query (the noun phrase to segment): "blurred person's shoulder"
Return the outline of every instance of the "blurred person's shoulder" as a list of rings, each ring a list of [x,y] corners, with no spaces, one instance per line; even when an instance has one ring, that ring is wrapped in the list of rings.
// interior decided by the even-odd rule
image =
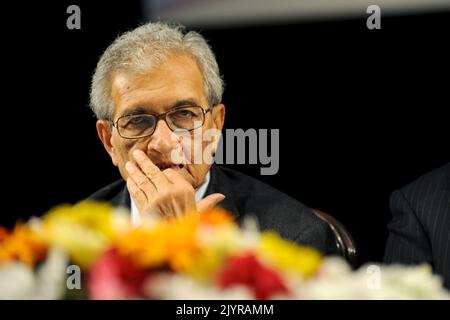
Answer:
[[[438,168],[428,172],[401,188],[402,193],[408,197],[412,197],[421,199],[422,201],[426,201],[428,198],[438,196],[442,194],[448,194],[450,191],[450,162]]]

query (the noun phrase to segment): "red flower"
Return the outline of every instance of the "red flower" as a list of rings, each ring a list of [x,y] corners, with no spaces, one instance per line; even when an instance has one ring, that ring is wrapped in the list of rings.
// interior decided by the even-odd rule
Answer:
[[[103,254],[91,267],[89,272],[87,285],[90,299],[95,299],[104,300],[141,298],[143,296],[142,291],[142,287],[144,283],[149,277],[149,273],[139,268],[130,260],[119,255],[115,249],[111,249]]]
[[[254,254],[250,253],[241,256],[233,257],[228,260],[226,268],[220,272],[217,279],[218,285],[222,288],[226,288],[235,285],[244,285],[250,288],[253,292],[256,299],[268,299],[275,294],[288,294],[289,292],[279,275],[274,271],[261,263]]]

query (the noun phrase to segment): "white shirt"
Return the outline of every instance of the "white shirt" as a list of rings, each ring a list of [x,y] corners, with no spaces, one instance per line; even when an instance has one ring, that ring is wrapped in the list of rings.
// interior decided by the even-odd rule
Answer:
[[[210,179],[210,172],[208,171],[206,175],[204,183],[201,185],[195,193],[195,201],[197,202],[201,200],[204,196],[208,187]],[[132,197],[130,195],[131,209],[131,220],[133,225],[139,225],[141,221],[141,215]]]

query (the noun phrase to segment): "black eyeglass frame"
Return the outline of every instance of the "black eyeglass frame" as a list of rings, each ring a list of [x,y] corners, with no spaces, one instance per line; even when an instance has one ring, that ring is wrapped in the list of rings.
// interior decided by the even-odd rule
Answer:
[[[213,105],[207,109],[197,105],[190,106],[182,106],[173,108],[164,113],[158,114],[144,114],[124,115],[120,117],[115,121],[109,120],[112,125],[112,127],[116,128],[117,132],[118,132],[119,136],[125,139],[139,139],[151,136],[154,132],[156,130],[157,124],[159,120],[163,120],[171,131],[178,129],[186,130],[188,131],[192,131],[199,128],[203,126],[206,118],[206,114],[211,111],[217,105]],[[152,116],[156,118],[156,124],[153,129],[151,133],[136,137],[132,137],[122,136],[118,127],[118,122],[123,118],[133,117],[139,115]],[[189,129],[179,128],[173,129],[167,121],[167,115],[173,112],[182,109],[191,108],[193,107],[199,108],[202,110],[203,116],[202,124],[200,126]]]

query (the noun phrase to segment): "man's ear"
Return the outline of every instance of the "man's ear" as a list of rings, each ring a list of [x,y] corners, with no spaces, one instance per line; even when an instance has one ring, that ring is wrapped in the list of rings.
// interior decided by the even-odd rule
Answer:
[[[98,135],[104,147],[110,156],[113,164],[117,167],[118,163],[115,154],[115,150],[111,142],[112,135],[110,122],[106,120],[98,120],[96,123],[96,127]]]
[[[223,129],[225,118],[225,108],[224,104],[219,104],[215,106],[212,111],[213,121],[216,128],[217,129],[221,131]]]

